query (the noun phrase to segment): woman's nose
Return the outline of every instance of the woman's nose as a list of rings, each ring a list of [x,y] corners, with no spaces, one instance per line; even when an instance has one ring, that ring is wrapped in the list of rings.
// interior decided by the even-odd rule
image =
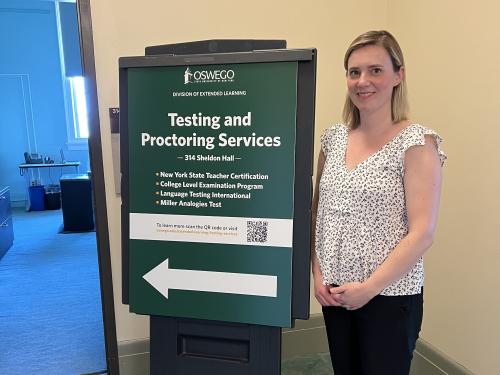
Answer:
[[[358,80],[358,86],[365,86],[369,84],[370,83],[367,75],[366,72],[361,72],[359,77]]]

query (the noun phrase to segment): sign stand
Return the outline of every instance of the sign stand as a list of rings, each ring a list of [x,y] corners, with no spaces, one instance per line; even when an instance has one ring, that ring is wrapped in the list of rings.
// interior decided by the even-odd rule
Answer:
[[[240,374],[244,375],[259,374],[280,375],[281,347],[281,328],[249,324],[245,324],[188,319],[151,316],[150,321],[150,371],[151,375],[168,374],[206,374],[229,375]]]
[[[316,53],[314,49],[287,50],[285,41],[214,40],[148,47],[144,57],[120,58],[120,130],[121,154],[123,303],[130,305],[131,312],[150,315],[150,371],[151,375],[170,374],[280,374],[281,346],[281,328],[293,326],[295,319],[309,319],[310,206],[312,195],[312,168]]]

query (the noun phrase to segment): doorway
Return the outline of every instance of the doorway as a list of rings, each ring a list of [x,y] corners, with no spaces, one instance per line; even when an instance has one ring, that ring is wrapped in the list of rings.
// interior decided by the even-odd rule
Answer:
[[[80,31],[83,75],[86,82],[90,135],[82,172],[92,171],[91,175],[96,231],[80,233],[61,233],[62,215],[60,209],[26,212],[19,201],[26,199],[27,191],[24,180],[10,178],[22,160],[22,153],[12,147],[19,143],[22,150],[36,153],[44,147],[51,150],[51,160],[60,158],[50,146],[51,138],[56,138],[55,131],[56,124],[61,122],[51,105],[43,105],[44,98],[37,96],[37,69],[41,69],[41,54],[30,58],[29,52],[46,49],[49,44],[18,45],[23,48],[14,72],[3,66],[7,59],[0,63],[0,73],[9,74],[8,85],[2,85],[2,89],[11,88],[20,95],[3,95],[12,102],[4,102],[13,116],[5,118],[0,128],[4,134],[15,129],[26,129],[26,134],[17,132],[11,137],[0,137],[1,148],[0,172],[7,169],[8,173],[0,173],[0,185],[7,183],[17,189],[13,197],[19,207],[13,209],[15,237],[14,245],[0,261],[0,337],[4,338],[0,344],[0,374],[73,373],[77,374],[98,373],[118,374],[116,339],[106,207],[97,107],[89,1],[72,3],[79,14],[77,27]],[[44,23],[56,16],[56,9],[63,1],[7,1],[2,2],[0,27],[8,27],[9,33],[0,33],[5,37],[22,24],[19,20],[25,18],[32,27],[34,19]],[[40,183],[44,180],[53,185],[58,183],[60,174],[47,175],[38,171],[29,176],[28,183]],[[38,67],[30,72],[25,65],[34,59]],[[46,97],[57,84],[43,85]],[[1,44],[12,43],[11,37],[0,40]],[[14,127],[12,120],[20,122],[22,127]],[[29,30],[23,29],[18,34],[29,35]],[[6,49],[2,46],[2,55],[7,56]],[[15,142],[14,138],[20,136],[22,142]],[[50,363],[48,370],[44,371],[43,366]],[[8,298],[16,298],[16,302],[9,302]],[[84,336],[93,331],[93,336]],[[72,154],[68,149],[67,157]]]

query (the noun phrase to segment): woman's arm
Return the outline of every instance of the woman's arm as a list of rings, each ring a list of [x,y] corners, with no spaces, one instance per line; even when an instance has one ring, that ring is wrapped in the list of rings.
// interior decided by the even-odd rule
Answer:
[[[328,306],[333,305],[338,306],[340,305],[329,292],[330,287],[324,284],[318,260],[315,249],[315,239],[317,216],[319,197],[319,187],[320,181],[323,171],[326,158],[322,150],[321,150],[318,158],[317,167],[315,187],[312,204],[311,211],[311,264],[314,282],[315,297],[322,306]]]
[[[405,163],[404,186],[409,229],[407,234],[384,261],[364,283],[352,283],[331,289],[331,293],[343,293],[339,301],[353,309],[361,307],[388,286],[407,274],[432,244],[437,220],[441,186],[441,164],[434,139],[430,136],[425,136],[426,142],[423,146],[412,147],[406,151]]]

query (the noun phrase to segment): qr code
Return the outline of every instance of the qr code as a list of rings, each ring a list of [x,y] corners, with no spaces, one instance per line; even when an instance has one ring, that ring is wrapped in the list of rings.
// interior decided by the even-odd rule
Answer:
[[[258,242],[262,243],[267,242],[268,230],[268,221],[247,221],[247,242]]]

